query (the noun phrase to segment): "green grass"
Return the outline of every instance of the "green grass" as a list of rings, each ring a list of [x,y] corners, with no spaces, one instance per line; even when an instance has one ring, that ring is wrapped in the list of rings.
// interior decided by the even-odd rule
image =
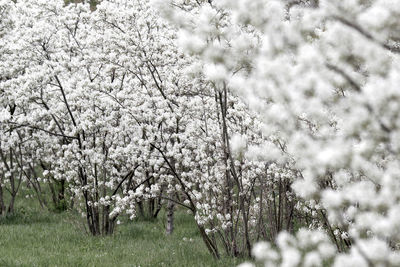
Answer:
[[[18,199],[16,213],[12,217],[0,218],[0,266],[137,266],[234,266],[243,261],[243,259],[237,260],[225,257],[217,261],[211,257],[201,239],[191,215],[186,214],[182,209],[176,213],[175,224],[175,232],[170,236],[165,235],[164,225],[165,219],[164,214],[160,214],[159,219],[154,221],[142,220],[129,221],[124,219],[122,224],[117,227],[114,235],[105,237],[92,237],[85,233],[76,215],[70,212],[54,213],[39,209],[35,200]],[[184,239],[191,239],[193,241],[184,241]]]

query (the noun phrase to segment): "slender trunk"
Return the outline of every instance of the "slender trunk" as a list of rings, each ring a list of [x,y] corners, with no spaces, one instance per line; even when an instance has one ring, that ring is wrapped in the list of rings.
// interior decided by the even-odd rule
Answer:
[[[273,210],[270,212],[274,215],[272,216],[274,220],[273,221],[274,225],[273,230],[275,232],[271,233],[271,235],[274,241],[277,236],[279,231],[278,228],[278,217],[277,208],[276,199],[275,188],[272,188],[272,194],[273,202],[272,204]],[[272,230],[272,227],[271,228]]]
[[[222,139],[222,145],[224,153],[223,159],[224,161],[226,172],[225,170],[226,193],[227,199],[225,205],[226,210],[225,213],[231,215],[231,220],[233,221],[233,202],[232,195],[233,187],[232,178],[230,174],[230,167],[233,168],[233,166],[229,166],[229,155],[228,157],[229,150],[228,131],[226,123],[227,107],[227,95],[225,90],[223,95],[223,93],[218,91],[218,98],[221,111],[221,127],[222,133],[221,131]],[[227,231],[230,236],[231,240],[231,252],[233,256],[237,256],[238,252],[237,250],[236,237],[234,232],[233,225],[232,221],[231,222],[231,226],[228,227]]]
[[[49,181],[48,183],[49,189],[50,189],[53,202],[54,207],[57,208],[58,206],[58,198],[56,197],[56,193],[52,182]]]
[[[204,227],[198,224],[197,225],[203,240],[206,245],[207,248],[212,255],[215,259],[219,259],[220,258],[218,250],[216,246],[212,241],[207,235],[205,231]]]
[[[13,213],[14,211],[14,205],[16,189],[15,186],[15,179],[14,174],[12,171],[9,180],[10,180],[11,192],[11,198],[7,212],[9,213]],[[10,170],[13,170],[13,164],[12,149],[10,149]]]
[[[172,234],[172,233],[174,229],[174,202],[170,200],[168,200],[167,209],[167,217],[166,234],[168,235]],[[171,197],[173,197],[172,195]]]
[[[277,229],[277,233],[279,233],[282,229],[282,182],[280,177],[279,181],[278,192],[278,218]]]
[[[94,227],[95,235],[100,235],[101,233],[100,222],[99,209],[96,207],[92,206],[93,222]]]
[[[27,179],[27,188],[31,189],[30,188],[32,187],[36,195],[38,201],[41,207],[42,208],[47,207],[47,204],[44,198],[42,200],[42,193],[40,189],[40,187],[38,187],[39,183],[40,182],[35,181],[35,180],[31,175],[30,173],[27,173],[26,177]],[[34,183],[36,182],[37,184]]]
[[[290,184],[287,180],[286,184],[285,197],[286,209],[285,207],[286,213],[286,231],[290,232],[291,234],[293,231],[293,220],[294,206],[293,201],[290,200],[287,194],[290,193],[291,189]]]
[[[104,235],[109,235],[113,234],[114,230],[116,217],[112,219],[110,217],[110,207],[111,206],[107,205],[103,207],[103,212],[102,216],[104,219],[104,224],[102,228],[101,234]]]
[[[148,216],[149,218],[153,217],[155,205],[154,204],[154,199],[149,199],[148,202]]]
[[[263,186],[264,186],[261,179],[260,193],[260,197],[259,210],[257,228],[257,235],[256,240],[259,241],[261,236],[261,234],[263,230],[263,195]]]
[[[157,201],[157,208],[154,213],[153,216],[153,218],[157,218],[158,215],[161,210],[162,206],[161,202],[161,198],[158,198]]]
[[[324,211],[322,210],[320,210],[320,212],[324,221],[324,223],[327,229],[328,229],[331,236],[331,237],[335,243],[336,246],[338,250],[338,252],[342,252],[342,250],[337,239],[333,229],[332,228],[328,220]]]
[[[12,194],[11,197],[7,212],[7,213],[12,214],[14,213],[14,207],[16,194]]]
[[[60,182],[61,186],[60,191],[58,195],[59,202],[60,201],[64,201],[65,199],[65,181],[63,178]]]
[[[242,213],[244,228],[244,233],[246,246],[247,252],[249,259],[251,256],[251,246],[249,234],[248,225],[248,214],[246,213],[245,206],[245,200],[243,196],[241,196]]]
[[[104,207],[104,213],[103,215],[105,219],[104,228],[103,232],[105,232],[109,231],[110,227],[109,209],[109,206],[108,205]]]
[[[137,203],[139,211],[140,216],[143,218],[145,217],[144,209],[143,204],[143,202],[142,201],[138,201]]]

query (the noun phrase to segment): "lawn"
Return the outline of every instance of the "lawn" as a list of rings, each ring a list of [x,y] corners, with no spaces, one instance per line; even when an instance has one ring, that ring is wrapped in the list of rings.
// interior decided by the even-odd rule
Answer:
[[[165,217],[164,213],[160,214],[159,218],[153,221],[141,219],[130,221],[123,219],[121,224],[117,227],[114,235],[105,237],[91,237],[84,232],[82,222],[77,215],[71,212],[55,213],[40,209],[36,204],[35,200],[19,199],[17,203],[15,215],[0,219],[0,266],[133,266],[234,266],[243,261],[224,257],[219,260],[214,260],[209,254],[197,230],[192,217],[183,210],[177,210],[175,221],[175,232],[169,236],[165,235],[164,227]]]

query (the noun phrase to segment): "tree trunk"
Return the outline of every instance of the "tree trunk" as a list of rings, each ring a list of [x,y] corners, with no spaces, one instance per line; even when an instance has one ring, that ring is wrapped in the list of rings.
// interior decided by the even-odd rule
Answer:
[[[174,202],[170,200],[168,200],[167,209],[167,217],[166,234],[168,235],[172,234],[172,233],[174,229]]]
[[[16,194],[12,194],[11,197],[11,198],[7,212],[7,213],[12,214],[14,213],[14,207]]]

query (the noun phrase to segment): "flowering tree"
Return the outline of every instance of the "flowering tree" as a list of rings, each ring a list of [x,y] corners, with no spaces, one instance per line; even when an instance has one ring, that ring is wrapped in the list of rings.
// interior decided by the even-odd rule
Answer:
[[[2,84],[4,99],[17,107],[12,113],[6,104],[4,111],[4,140],[8,131],[20,135],[8,147],[20,149],[10,155],[18,159],[18,168],[9,172],[9,177],[25,177],[40,195],[40,179],[35,167],[39,165],[50,188],[54,192],[53,183],[60,184],[72,197],[71,205],[83,212],[90,234],[112,234],[118,216],[124,212],[134,216],[137,208],[144,214],[143,205],[148,202],[150,216],[157,216],[163,200],[169,202],[168,232],[173,230],[173,204],[179,204],[192,212],[204,241],[211,253],[218,258],[221,247],[231,256],[250,254],[252,243],[262,237],[272,239],[282,229],[293,230],[294,201],[290,193],[290,174],[294,172],[285,161],[273,163],[243,156],[243,149],[264,143],[275,150],[279,143],[278,138],[264,138],[259,119],[240,99],[230,93],[220,74],[210,66],[196,66],[198,58],[183,55],[176,45],[176,30],[161,19],[147,1],[103,1],[92,13],[87,5],[64,5],[62,1],[48,3],[43,0],[30,1],[19,1],[13,7],[15,25],[4,45],[9,52],[4,55],[4,62],[14,68],[2,68],[8,77]],[[200,75],[198,67],[206,69],[207,75]],[[274,220],[269,224],[268,216],[273,216]]]
[[[93,235],[112,233],[119,211],[111,213],[112,205],[118,198],[119,191],[124,186],[133,186],[131,181],[139,164],[136,160],[138,150],[126,144],[134,137],[138,136],[138,127],[126,125],[130,113],[124,113],[124,109],[113,98],[125,85],[132,88],[135,82],[131,77],[115,76],[121,73],[106,62],[99,62],[96,45],[98,40],[93,39],[99,32],[94,31],[95,18],[87,5],[64,5],[63,1],[48,2],[39,1],[19,1],[15,6],[15,29],[10,35],[7,48],[10,52],[6,59],[16,75],[4,82],[4,88],[10,102],[18,103],[16,114],[7,121],[12,129],[30,129],[29,133],[36,143],[29,151],[35,150],[36,159],[35,164],[42,167],[44,178],[67,182],[69,189],[79,209],[81,205],[87,220],[88,229]]]
[[[249,142],[259,143],[262,138],[259,132],[254,114],[249,113],[245,105],[226,91],[220,93],[213,84],[196,75],[196,70],[192,68],[193,58],[189,57],[183,58],[181,53],[176,47],[176,33],[174,28],[165,24],[160,24],[161,19],[153,15],[154,11],[144,2],[139,5],[123,6],[124,11],[139,8],[143,18],[120,16],[127,11],[116,12],[111,2],[103,2],[92,16],[98,15],[106,20],[109,30],[112,34],[103,33],[107,45],[99,44],[92,46],[103,49],[108,49],[105,54],[110,56],[104,60],[111,62],[115,68],[124,68],[126,77],[133,76],[140,83],[135,86],[143,89],[142,102],[148,109],[151,104],[151,112],[134,108],[138,98],[130,98],[130,88],[116,100],[126,108],[126,112],[131,114],[146,113],[142,120],[142,131],[137,144],[144,163],[138,170],[154,184],[147,183],[135,190],[128,191],[117,203],[117,210],[121,210],[131,203],[136,203],[144,191],[154,192],[159,199],[178,204],[189,209],[195,217],[201,234],[211,253],[215,256],[219,255],[218,242],[222,242],[228,254],[238,255],[250,250],[250,244],[257,234],[250,230],[251,226],[258,225],[260,214],[255,208],[261,200],[256,197],[259,191],[253,190],[254,184],[267,177],[260,175],[266,164],[247,161],[235,161],[229,145],[230,136],[234,133],[246,135]],[[132,116],[130,125],[136,124],[138,119]],[[157,31],[153,23],[164,29]],[[140,60],[127,60],[139,56]],[[156,33],[158,42],[153,38]],[[186,76],[189,71],[192,76]]]
[[[326,239],[318,231],[314,234],[303,232],[295,239],[284,234],[278,239],[278,252],[265,245],[255,247],[255,255],[269,264],[291,266],[302,264],[309,266],[321,265],[323,261],[340,266],[354,264],[365,266],[379,265],[394,266],[399,265],[398,242],[398,211],[399,207],[398,150],[396,138],[398,134],[398,91],[396,87],[399,77],[399,23],[395,18],[399,13],[399,5],[393,1],[246,1],[174,1],[172,6],[164,2],[159,4],[163,13],[180,27],[182,44],[188,52],[196,54],[205,64],[204,74],[210,79],[223,84],[247,101],[250,107],[259,113],[264,122],[263,132],[268,136],[278,136],[282,145],[281,153],[271,153],[265,149],[264,155],[267,160],[286,161],[295,171],[293,188],[313,217],[312,229],[316,228],[330,236],[335,248],[339,253],[335,256]]]
[[[280,144],[279,139],[263,137],[259,119],[240,99],[230,93],[219,71],[211,66],[196,65],[198,61],[196,57],[185,57],[176,47],[176,30],[161,19],[147,1],[128,3],[121,1],[103,1],[92,13],[87,5],[64,5],[61,1],[48,4],[44,0],[20,1],[15,5],[14,17],[16,25],[6,44],[9,51],[4,60],[13,66],[12,75],[3,83],[5,99],[12,103],[18,103],[16,111],[11,117],[6,109],[5,131],[23,132],[28,140],[18,139],[8,147],[24,146],[19,149],[18,168],[11,173],[12,179],[18,174],[32,184],[40,196],[40,181],[35,167],[39,165],[50,188],[54,192],[51,182],[59,182],[72,197],[72,204],[86,216],[88,230],[94,235],[112,233],[118,216],[126,211],[134,217],[137,206],[142,214],[145,201],[149,204],[149,213],[156,217],[164,199],[169,202],[168,233],[173,229],[173,204],[178,204],[190,210],[195,218],[200,232],[207,247],[215,257],[219,257],[221,247],[231,256],[250,255],[252,243],[261,238],[273,239],[281,229],[293,230],[295,207],[290,187],[292,170],[290,165],[283,161],[270,162],[244,156],[243,148],[257,149],[253,146],[265,143],[273,152]],[[206,69],[206,76],[200,74],[199,69]]]
[[[398,134],[399,93],[396,87],[399,81],[400,25],[396,18],[400,13],[400,6],[392,0],[353,1],[325,0],[284,1],[280,0],[154,1],[158,9],[173,25],[161,18],[149,1],[104,0],[93,11],[88,4],[65,5],[64,1],[26,0],[0,1],[0,213],[12,212],[17,191],[24,183],[33,188],[41,205],[48,205],[41,188],[46,184],[53,193],[53,202],[60,203],[70,196],[70,205],[83,212],[90,234],[112,234],[119,215],[127,213],[133,218],[137,212],[156,217],[165,201],[168,209],[167,233],[172,233],[174,205],[180,205],[192,213],[204,242],[212,255],[219,258],[222,249],[230,256],[252,255],[269,265],[297,266],[319,266],[323,264],[372,266],[376,265],[399,266],[399,155]],[[10,192],[11,203],[4,203],[4,192]],[[254,244],[261,239],[276,243],[276,248],[267,243]]]
[[[5,89],[1,86],[0,93],[1,96],[0,101],[0,129],[1,133],[0,138],[0,168],[1,172],[0,177],[0,215],[8,213],[13,213],[15,198],[23,180],[22,170],[21,165],[23,150],[25,150],[24,140],[27,141],[26,132],[22,131],[13,131],[7,126],[7,122],[13,117],[16,110],[16,103],[8,98]],[[13,12],[13,4],[8,1],[0,1],[0,25],[1,29],[0,34],[0,46],[1,64],[0,83],[2,84],[7,82],[13,75],[13,71],[8,68],[7,64],[5,64],[5,59],[10,52],[7,47],[7,41],[14,26],[14,22],[11,15]],[[9,203],[5,203],[5,198],[4,196],[7,191],[11,195]]]
[[[201,182],[193,198],[198,203],[193,210],[197,221],[205,230],[213,254],[217,256],[220,252],[218,247],[221,243],[227,254],[234,256],[242,255],[246,253],[250,254],[252,243],[262,237],[274,239],[276,234],[282,229],[293,230],[294,213],[295,215],[293,196],[290,191],[291,176],[297,172],[292,170],[290,165],[281,160],[275,161],[258,160],[255,145],[262,144],[276,154],[280,154],[279,139],[272,137],[265,138],[261,131],[259,120],[255,114],[248,111],[247,107],[243,102],[228,91],[228,87],[224,80],[225,70],[213,65],[203,65],[194,56],[190,73],[191,77],[199,84],[206,85],[203,89],[203,102],[201,108],[207,111],[209,115],[199,120],[200,124],[192,129],[202,129],[205,137],[198,133],[192,137],[187,135],[192,133],[187,129],[186,137],[181,140],[192,140],[197,143],[197,147],[191,147],[187,157],[196,150],[190,170],[196,170],[195,166],[200,166],[199,171],[186,177],[203,177],[192,185]],[[185,26],[186,22],[191,22],[190,14],[196,14],[200,2],[173,3],[184,12],[179,14],[169,13],[168,9],[164,10],[170,17],[175,16],[177,22]],[[194,38],[188,33],[188,38],[182,38],[182,42],[191,48],[192,53],[204,48],[201,40]],[[243,157],[243,150],[248,146],[255,153],[252,158]],[[245,62],[238,62],[237,70],[248,68]],[[209,57],[219,57],[213,48],[209,50]],[[206,28],[214,22],[206,21],[201,22]],[[202,140],[206,141],[204,145],[200,144]],[[221,17],[221,24],[225,23]],[[208,165],[202,166],[206,161]],[[254,37],[249,33],[248,37]],[[205,76],[200,72],[204,71]]]

